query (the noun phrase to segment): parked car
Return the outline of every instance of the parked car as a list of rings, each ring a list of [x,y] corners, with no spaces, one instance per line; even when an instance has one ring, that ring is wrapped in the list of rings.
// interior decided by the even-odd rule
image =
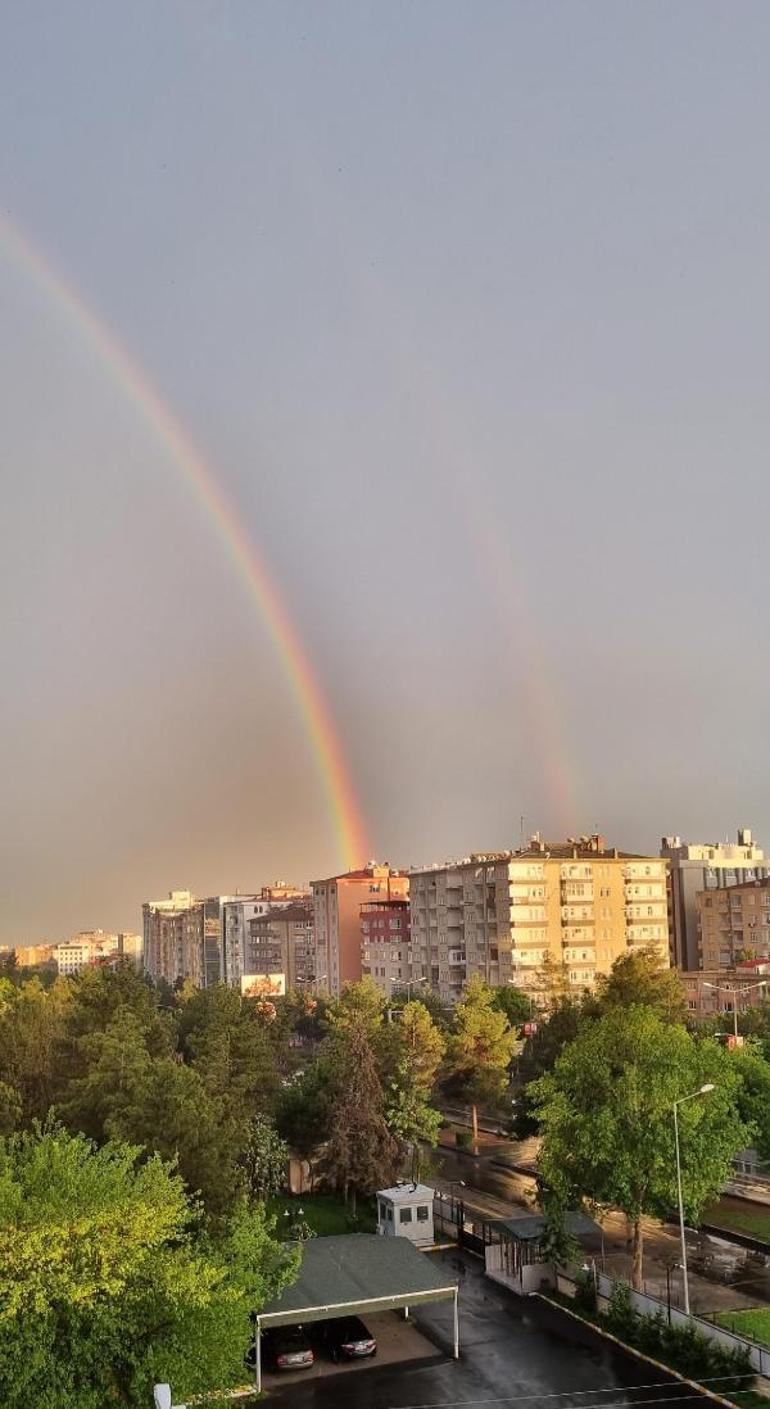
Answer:
[[[313,1349],[302,1326],[287,1326],[264,1331],[261,1338],[261,1358],[264,1368],[277,1371],[307,1368],[313,1365],[315,1358]],[[255,1350],[252,1344],[245,1358],[247,1367],[253,1371],[255,1365]]]
[[[358,1317],[352,1316],[323,1322],[320,1327],[321,1342],[333,1361],[337,1362],[342,1358],[359,1358],[376,1355],[377,1343],[364,1324]]]

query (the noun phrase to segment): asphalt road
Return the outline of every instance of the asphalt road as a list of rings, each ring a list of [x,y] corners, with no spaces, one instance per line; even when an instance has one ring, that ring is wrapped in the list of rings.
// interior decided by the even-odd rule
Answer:
[[[708,1313],[770,1302],[770,1259],[706,1234],[691,1232],[687,1234],[691,1305],[695,1311]],[[476,1156],[439,1148],[431,1157],[440,1175],[432,1180],[436,1187],[463,1199],[467,1209],[496,1217],[507,1215],[513,1205],[532,1209],[533,1179],[496,1164],[496,1151],[489,1147]],[[674,1225],[664,1227],[652,1219],[645,1219],[645,1279],[647,1290],[665,1299],[668,1280],[674,1304],[682,1305],[681,1272],[671,1269],[667,1280],[666,1269],[680,1266],[679,1233]],[[625,1218],[616,1213],[604,1217],[607,1272],[627,1279],[630,1275],[631,1263]],[[462,1179],[468,1187],[461,1193],[457,1183]],[[500,1151],[511,1150],[501,1142]]]
[[[528,1409],[616,1409],[622,1405],[654,1403],[687,1396],[688,1409],[694,1402],[691,1391],[674,1384],[659,1387],[662,1376],[649,1366],[611,1350],[547,1310],[512,1296],[485,1279],[478,1259],[452,1251],[434,1255],[460,1280],[460,1362],[448,1358],[438,1364],[395,1366],[362,1365],[356,1373],[305,1382],[298,1381],[273,1391],[270,1398],[296,1409],[434,1409],[439,1406],[482,1405]],[[451,1309],[441,1305],[415,1313],[416,1322],[433,1336],[442,1335],[446,1343],[450,1334]]]

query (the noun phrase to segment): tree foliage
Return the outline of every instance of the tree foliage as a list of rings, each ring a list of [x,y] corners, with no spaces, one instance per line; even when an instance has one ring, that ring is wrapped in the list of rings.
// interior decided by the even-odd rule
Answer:
[[[643,1005],[655,1011],[664,1020],[673,1023],[684,1023],[687,1013],[684,991],[678,971],[663,964],[659,950],[653,944],[628,953],[616,959],[609,973],[598,978],[594,1003],[588,1005],[601,1015],[619,1007],[626,1008],[637,1005]]]
[[[337,1078],[337,1093],[333,1108],[324,1161],[326,1172],[337,1187],[342,1189],[346,1198],[352,1193],[354,1208],[358,1192],[370,1194],[392,1182],[397,1173],[400,1153],[398,1143],[386,1124],[384,1096],[365,1022],[352,1022],[337,1034],[334,1056]]]
[[[0,1142],[0,1400],[6,1409],[102,1409],[105,1404],[143,1406],[150,1402],[153,1382],[170,1381],[181,1396],[234,1385],[243,1379],[242,1358],[250,1340],[249,1312],[279,1292],[296,1271],[297,1256],[277,1243],[263,1215],[238,1208],[216,1244],[200,1231],[198,1213],[185,1194],[181,1178],[156,1156],[140,1161],[138,1149],[110,1142],[98,1150],[87,1140],[50,1127],[20,1134]]]
[[[670,1025],[650,1008],[617,1008],[581,1029],[575,1041],[564,1048],[551,1074],[541,1077],[532,1090],[542,1132],[539,1166],[546,1184],[560,1194],[570,1206],[584,1198],[624,1210],[634,1227],[634,1282],[638,1287],[642,1277],[642,1215],[667,1216],[677,1203],[673,1102],[698,1090],[706,1081],[716,1084],[712,1093],[679,1107],[684,1205],[687,1216],[696,1220],[706,1202],[720,1191],[728,1174],[732,1155],[746,1144],[751,1131],[741,1119],[737,1104],[739,1076],[729,1057],[714,1041],[696,1041],[683,1027]]]
[[[517,1033],[510,1027],[507,1017],[495,1004],[493,991],[478,975],[474,975],[467,985],[463,999],[456,1005],[453,1028],[448,1041],[446,1067],[456,1086],[472,1104],[497,1104],[508,1084],[508,1069],[517,1044]]]
[[[273,1195],[278,1194],[285,1184],[289,1155],[289,1148],[272,1123],[262,1115],[252,1121],[245,1146],[239,1161],[243,1174],[246,1191],[251,1201],[265,1202]]]

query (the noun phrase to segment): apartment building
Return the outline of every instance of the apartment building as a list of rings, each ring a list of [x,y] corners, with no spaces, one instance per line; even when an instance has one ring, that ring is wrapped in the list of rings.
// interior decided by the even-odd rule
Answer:
[[[44,943],[33,945],[6,945],[0,946],[0,958],[9,958],[14,954],[17,967],[21,968],[28,967],[35,967],[50,963],[54,960],[56,945],[52,943]]]
[[[144,964],[147,973],[154,979],[164,978],[170,983],[188,980],[200,987],[210,986],[225,979],[224,943],[224,906],[238,897],[220,896],[198,899],[188,891],[171,891],[165,900],[145,902],[143,906],[143,930]]]
[[[698,892],[696,896],[697,925],[699,942],[697,967],[701,969],[731,969],[745,962],[770,958],[770,877],[752,882],[744,882],[721,889]]]
[[[310,895],[304,895],[297,899],[274,905],[271,910],[250,920],[246,974],[259,975],[284,975],[286,989],[312,987],[315,982],[314,903]]]
[[[754,843],[751,829],[741,827],[737,834],[737,843],[683,843],[679,836],[662,837],[660,854],[668,863],[668,919],[671,962],[683,970],[694,971],[700,967],[697,895],[702,891],[714,891],[741,883],[770,877],[770,866],[765,860],[763,850]]]
[[[95,930],[81,932],[69,940],[53,946],[52,955],[61,976],[72,976],[89,967],[100,964],[116,964],[126,958],[136,965],[141,965],[142,939],[141,935],[118,932],[114,933]]]
[[[371,900],[361,905],[360,913],[362,976],[370,976],[388,999],[396,991],[404,988],[412,979],[410,908],[406,896]]]
[[[311,882],[314,907],[314,924],[316,951],[316,988],[338,997],[345,982],[361,980],[362,972],[361,947],[361,905],[374,899],[407,898],[409,893],[409,878],[406,872],[392,869],[387,863],[381,864],[371,861],[362,869]]]
[[[700,1021],[705,1021],[715,1016],[734,1016],[736,1005],[739,1015],[751,1007],[762,1005],[770,996],[770,962],[755,962],[729,969],[721,967],[681,973],[688,1010],[693,1017]]]
[[[223,980],[235,988],[240,987],[241,978],[246,974],[256,972],[251,965],[249,950],[252,921],[270,915],[274,909],[284,908],[294,901],[308,898],[308,893],[282,880],[262,888],[254,894],[232,898],[225,901],[222,910]]]
[[[534,835],[528,847],[515,851],[474,854],[462,861],[418,869],[410,873],[412,977],[425,979],[445,1000],[456,1001],[471,975],[478,972],[492,985],[513,983],[534,993],[546,994],[548,986],[545,970],[556,972],[575,990],[592,987],[598,974],[607,973],[615,959],[631,949],[653,944],[667,960],[666,863],[659,858],[635,855],[608,848],[600,834],[554,843]]]

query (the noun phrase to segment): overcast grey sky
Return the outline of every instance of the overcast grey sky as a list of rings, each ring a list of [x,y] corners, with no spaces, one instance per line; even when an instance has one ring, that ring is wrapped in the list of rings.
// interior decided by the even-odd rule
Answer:
[[[377,855],[404,865],[518,842],[520,819],[552,836],[595,826],[623,847],[654,847],[666,830],[712,839],[746,821],[770,845],[766,599],[770,489],[768,450],[770,6],[739,1],[325,3],[34,2],[4,6],[0,23],[0,162],[3,208],[114,331],[204,452],[272,573],[328,697]],[[137,927],[142,899],[180,885],[211,892],[324,873],[339,863],[327,803],[295,704],[263,620],[190,488],[94,350],[0,237],[0,368],[4,526],[2,564],[3,940],[24,942],[94,925]]]

